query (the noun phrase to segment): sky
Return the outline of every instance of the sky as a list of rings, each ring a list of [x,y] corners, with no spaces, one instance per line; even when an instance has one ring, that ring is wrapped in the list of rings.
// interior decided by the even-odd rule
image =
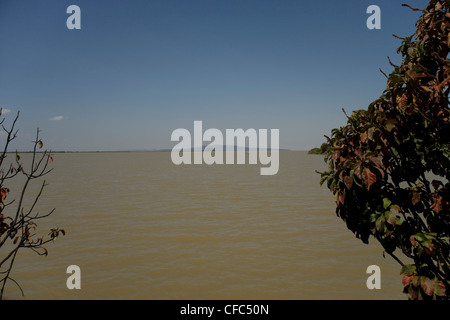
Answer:
[[[203,128],[234,129],[280,129],[280,147],[295,150],[308,150],[323,143],[332,130],[345,124],[346,118],[342,111],[364,109],[381,95],[386,86],[386,80],[379,69],[389,74],[392,70],[387,57],[399,65],[401,57],[395,52],[402,42],[391,35],[411,36],[420,13],[401,6],[404,1],[390,0],[333,0],[313,1],[291,0],[31,0],[0,0],[0,107],[6,111],[6,126],[20,109],[19,134],[13,146],[19,150],[31,150],[36,128],[40,129],[45,148],[54,151],[98,151],[172,149],[171,132],[180,127],[193,132],[194,120],[203,120]],[[77,5],[81,10],[81,29],[67,29],[66,21],[71,15],[66,12],[69,5]],[[381,29],[367,29],[366,22],[370,15],[366,11],[371,4],[381,8]],[[429,1],[409,0],[408,5],[424,9]]]

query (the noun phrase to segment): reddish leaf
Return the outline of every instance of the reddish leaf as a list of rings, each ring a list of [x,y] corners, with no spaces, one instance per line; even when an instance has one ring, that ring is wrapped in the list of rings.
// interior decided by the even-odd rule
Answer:
[[[370,190],[370,188],[377,180],[377,178],[375,174],[371,172],[369,168],[364,168],[363,173],[364,182],[366,186],[367,189]]]
[[[354,174],[360,179],[362,179],[362,168],[359,162],[356,166],[355,164],[354,170]]]
[[[360,135],[361,139],[362,144],[363,143],[366,143],[368,140],[368,132],[366,131]]]
[[[344,170],[340,170],[339,177],[339,179],[342,183],[344,180],[344,175],[345,171]]]
[[[441,181],[435,180],[433,180],[432,183],[433,188],[436,190],[440,187],[439,186],[443,185]]]
[[[416,300],[418,297],[418,291],[411,287],[408,288],[408,293],[411,300]]]
[[[338,199],[341,204],[344,204],[345,200],[345,195],[341,194],[339,194]]]
[[[434,244],[432,243],[430,244],[424,245],[425,252],[429,255],[433,255],[435,251],[434,246]]]
[[[332,154],[332,158],[335,162],[336,161],[339,159],[340,155],[340,151],[338,150],[337,150]]]
[[[442,196],[438,196],[440,197],[435,197],[435,200],[431,207],[431,208],[434,212],[438,213],[442,211],[442,200],[443,200]]]
[[[420,202],[421,197],[419,192],[415,191],[414,191],[412,195],[412,204],[415,205],[419,202]]]
[[[6,199],[7,193],[9,193],[10,190],[7,188],[0,188],[0,202],[2,202]]]
[[[382,177],[383,180],[385,177],[385,172],[382,168],[376,167],[374,168],[377,169],[380,173]]]
[[[373,156],[368,159],[377,166],[381,168],[384,167],[383,163],[382,158],[381,156],[377,157],[376,157]]]
[[[408,286],[410,284],[412,276],[405,275],[402,279],[402,283],[404,286]]]
[[[348,190],[350,190],[353,184],[353,178],[349,176],[345,176],[344,178],[344,182]]]
[[[431,280],[427,277],[422,276],[421,279],[421,286],[424,291],[428,296],[432,296],[434,292],[434,284],[432,280]]]

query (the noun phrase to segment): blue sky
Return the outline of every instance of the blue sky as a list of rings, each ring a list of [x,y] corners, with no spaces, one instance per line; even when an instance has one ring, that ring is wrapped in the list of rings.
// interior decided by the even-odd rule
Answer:
[[[202,120],[204,128],[280,129],[280,147],[298,150],[306,150],[321,144],[333,128],[343,125],[346,119],[341,109],[352,110],[364,108],[381,95],[387,83],[379,69],[390,72],[387,56],[399,64],[402,59],[395,53],[401,41],[391,35],[408,36],[412,34],[419,14],[401,6],[404,1],[390,0],[315,1],[285,0],[133,0],[127,1],[107,0],[0,0],[0,107],[10,110],[7,121],[20,109],[21,115],[18,125],[20,135],[13,147],[22,150],[28,150],[37,126],[41,129],[45,147],[52,150],[94,151],[172,148],[176,144],[169,139],[173,130],[183,128],[193,131],[193,120]],[[71,3],[81,7],[81,30],[70,30],[66,28],[67,8]],[[374,4],[381,8],[381,30],[370,30],[366,27],[367,7]],[[428,1],[410,0],[407,4],[424,9]]]

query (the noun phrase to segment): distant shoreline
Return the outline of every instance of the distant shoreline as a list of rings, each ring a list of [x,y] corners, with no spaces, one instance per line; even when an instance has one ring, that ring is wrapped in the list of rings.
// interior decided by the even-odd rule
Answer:
[[[54,154],[61,153],[137,153],[158,152],[170,152],[173,150],[171,149],[159,149],[157,150],[128,150],[106,151],[54,151],[48,150],[47,152]],[[279,149],[280,153],[282,151],[293,152],[297,151],[298,152],[306,152],[309,150],[299,150],[283,149]],[[17,152],[18,153],[33,153],[33,151],[17,151]],[[14,154],[16,153],[16,151],[10,151],[5,153],[9,154]],[[190,152],[197,152],[201,150],[199,150],[193,150]],[[36,151],[36,153],[42,153],[45,151]],[[244,150],[247,152],[250,150]],[[245,151],[243,150],[238,150],[241,151]],[[254,150],[257,151],[259,150]]]

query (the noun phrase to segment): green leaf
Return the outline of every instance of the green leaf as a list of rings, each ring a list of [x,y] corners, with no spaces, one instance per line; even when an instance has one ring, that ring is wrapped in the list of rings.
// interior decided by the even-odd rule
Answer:
[[[369,140],[373,141],[373,139],[374,133],[376,128],[374,127],[370,127],[367,132],[368,134],[368,136]]]
[[[423,233],[418,233],[412,236],[416,239],[414,240],[416,240],[421,243],[427,240],[427,238],[425,234]]]
[[[385,222],[385,218],[382,214],[381,217],[380,215],[376,221],[376,230],[379,232],[384,232]]]
[[[397,216],[397,219],[395,223],[395,225],[399,226],[403,224],[404,220],[400,215],[398,218]]]
[[[422,246],[418,246],[417,249],[417,253],[419,257],[423,255],[422,254],[424,250]]]
[[[415,264],[410,264],[402,266],[400,274],[403,275],[407,275],[409,276],[415,273],[417,268]]]
[[[386,198],[383,198],[383,208],[386,209],[390,206],[392,202],[391,203],[390,199]]]
[[[398,212],[399,211],[393,210],[389,210],[391,211],[386,211],[385,215],[386,217],[387,222],[392,225],[398,225],[397,223],[399,219]]]
[[[434,288],[434,294],[437,296],[445,296],[446,294],[446,290],[445,286],[442,282],[438,281],[435,281]]]
[[[39,149],[42,149],[43,145],[43,143],[41,139],[40,141],[39,139],[38,144]]]
[[[322,175],[320,181],[320,185],[324,185],[323,184],[328,178],[328,172],[323,174]]]
[[[393,119],[389,119],[391,120],[387,120],[385,124],[385,127],[388,132],[390,132],[396,127],[397,121]]]

